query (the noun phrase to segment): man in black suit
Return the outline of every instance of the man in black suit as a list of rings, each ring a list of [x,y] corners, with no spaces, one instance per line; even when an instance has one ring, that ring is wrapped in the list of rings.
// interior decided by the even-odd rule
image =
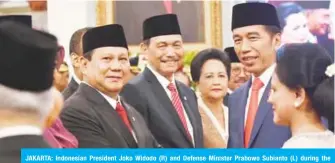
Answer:
[[[334,60],[334,38],[331,38],[329,33],[331,30],[331,24],[334,23],[331,19],[332,18],[330,8],[329,10],[330,5],[330,1],[326,1],[297,1],[296,3],[300,5],[305,9],[305,13],[308,21],[307,25],[310,31],[315,37],[316,39],[318,44],[322,45],[328,52],[333,60]]]
[[[122,88],[130,68],[128,54],[128,48],[124,33],[122,26],[115,24],[92,28],[86,32],[83,37],[83,49],[84,55],[81,59],[81,64],[83,75],[83,80],[79,86],[78,90],[65,102],[63,111],[60,116],[65,126],[78,140],[79,144],[79,148],[153,148],[159,146],[150,132],[142,116],[131,106],[118,95]]]
[[[173,14],[168,14],[151,17],[143,22],[143,43],[141,43],[141,48],[146,56],[148,64],[143,73],[138,75],[125,86],[122,92],[122,96],[143,115],[151,131],[157,140],[163,147],[170,148],[203,148],[203,138],[202,123],[198,109],[197,100],[194,92],[189,87],[174,79],[174,73],[178,68],[178,63],[183,57],[183,42],[178,22],[177,16]]]
[[[83,76],[80,70],[80,58],[83,54],[82,43],[82,38],[84,34],[89,28],[81,28],[83,29],[79,29],[72,34],[70,41],[70,46],[69,51],[70,49],[70,55],[72,64],[74,71],[74,73],[70,82],[67,87],[66,87],[62,93],[64,97],[65,100],[69,98],[77,89],[83,77]]]
[[[54,93],[55,89],[52,88],[53,78],[53,73],[55,66],[55,60],[58,48],[57,44],[57,40],[55,36],[35,30],[28,26],[10,21],[1,21],[0,24],[0,110],[0,163],[19,163],[21,158],[21,148],[51,148],[44,140],[42,135],[48,115],[52,112],[54,99]]]

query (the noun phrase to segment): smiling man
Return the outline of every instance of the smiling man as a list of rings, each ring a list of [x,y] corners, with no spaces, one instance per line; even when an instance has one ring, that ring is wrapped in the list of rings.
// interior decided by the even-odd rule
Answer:
[[[65,108],[61,115],[61,119],[66,127],[78,140],[79,144],[79,148],[138,148],[153,148],[158,146],[158,145],[148,129],[144,120],[140,114],[123,100],[118,95],[123,86],[130,68],[128,56],[128,48],[123,29],[120,25],[114,24],[94,28],[87,31],[83,37],[83,48],[84,54],[81,58],[81,70],[83,74],[83,81],[79,86],[78,90],[65,102],[64,107]]]
[[[141,48],[146,56],[148,64],[143,73],[137,76],[126,85],[122,92],[122,96],[142,114],[147,122],[151,131],[157,140],[163,147],[170,148],[203,148],[203,143],[202,124],[195,94],[189,87],[175,80],[174,73],[178,70],[179,61],[183,59],[184,50],[183,49],[183,42],[177,16],[173,14],[169,14],[151,17],[145,20],[143,24],[143,43],[141,43]]]
[[[230,95],[228,103],[229,108],[230,126],[228,147],[233,148],[280,148],[283,144],[290,136],[290,130],[286,127],[282,127],[276,126],[273,122],[273,115],[272,106],[267,101],[270,90],[270,80],[275,68],[276,54],[276,49],[280,44],[280,27],[275,7],[266,3],[244,3],[233,6],[232,24],[232,28],[234,44],[234,48],[239,59],[247,71],[251,73],[251,79],[244,84]]]

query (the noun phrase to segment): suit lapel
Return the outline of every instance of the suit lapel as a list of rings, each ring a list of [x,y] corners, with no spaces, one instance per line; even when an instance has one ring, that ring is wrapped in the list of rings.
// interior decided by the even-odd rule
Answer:
[[[194,126],[196,125],[195,122],[196,119],[192,111],[192,110],[189,105],[186,97],[187,97],[184,93],[183,95],[183,91],[181,91],[181,87],[178,85],[180,85],[178,81],[176,81],[177,89],[178,89],[178,93],[180,97],[179,97],[183,104],[183,106],[185,110],[190,121],[193,129],[193,135],[194,139],[196,138],[196,134],[195,127],[193,127]],[[186,133],[187,132],[183,132],[184,134],[184,136],[188,137]],[[191,140],[188,139],[191,144],[194,144],[191,141]],[[182,130],[184,131],[186,130]]]
[[[145,145],[141,143],[144,143],[145,141],[145,137],[146,133],[144,132],[143,128],[136,118],[136,114],[134,113],[134,109],[127,103],[123,100],[122,99],[122,103],[128,114],[128,118],[130,122],[136,137],[137,143],[139,148],[140,147],[146,146]]]
[[[77,89],[79,86],[79,84],[72,78],[68,86],[71,91],[74,92],[76,89],[77,91]]]
[[[224,98],[224,101],[223,102],[225,106],[228,106],[228,101],[230,93],[229,95],[228,91]]]
[[[272,86],[270,84],[267,84],[267,87],[265,89],[258,107],[258,110],[255,119],[251,135],[249,143],[249,147],[251,145],[255,138],[259,130],[262,125],[265,118],[269,110],[271,110],[271,103],[270,105],[267,101],[269,96],[270,87]],[[272,81],[270,79],[269,83]]]
[[[112,116],[109,120],[115,132],[126,141],[130,148],[131,147],[137,146],[137,145],[131,133],[118,114],[115,110],[101,94],[96,90],[90,86],[86,85],[88,84],[81,83],[79,87],[81,88],[79,89],[84,89],[84,93],[88,98],[91,102],[96,104],[96,106],[99,106],[99,110],[96,111],[101,112],[106,112],[106,114],[111,114]]]
[[[236,99],[237,107],[237,114],[235,115],[240,116],[242,117],[240,119],[239,117],[238,126],[238,131],[241,133],[237,135],[240,135],[239,139],[241,143],[241,147],[245,146],[244,145],[244,137],[245,119],[245,111],[248,99],[249,90],[251,85],[251,81],[250,79],[246,85],[245,84],[245,89],[242,89],[241,95],[240,97],[239,95],[240,99]]]
[[[146,77],[145,77],[151,86],[151,88],[155,96],[160,103],[161,103],[165,110],[166,111],[168,112],[170,116],[176,124],[176,125],[180,131],[181,132],[183,133],[185,139],[191,144],[193,144],[188,138],[188,137],[180,119],[170,99],[162,86],[152,72],[147,68],[143,72]]]
[[[131,110],[131,106],[128,105],[130,104],[128,104],[123,100],[122,99],[122,104],[126,110],[127,111],[127,115],[130,123],[133,129],[137,136],[138,138],[138,131],[140,134],[141,128],[140,130],[139,125],[135,122],[137,122],[134,114],[132,108]]]
[[[137,144],[134,138],[132,133],[131,132],[125,124],[119,115],[115,110],[115,109],[110,106],[110,110],[113,115],[113,118],[111,116],[111,120],[112,118],[114,122],[113,122],[115,125],[115,127],[120,134],[130,147],[136,147],[137,145]],[[128,117],[129,121],[131,121],[131,119],[129,115],[128,116],[129,112],[125,107]],[[132,122],[131,124],[131,125],[133,129]]]

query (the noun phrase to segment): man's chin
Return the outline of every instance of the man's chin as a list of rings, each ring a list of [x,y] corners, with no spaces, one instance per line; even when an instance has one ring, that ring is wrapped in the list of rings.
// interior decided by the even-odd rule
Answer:
[[[236,88],[234,89],[236,89],[242,86],[244,84],[242,83],[238,83],[240,84],[236,84]]]
[[[321,35],[325,35],[329,32],[325,29],[321,29],[319,32],[319,35],[323,36]]]
[[[174,70],[169,70],[163,69],[165,70],[161,72],[161,75],[167,77],[171,77],[176,71],[177,70],[172,71]]]
[[[256,70],[257,72],[257,68],[251,67],[246,68],[244,69],[251,74],[253,74]]]
[[[262,71],[263,71],[261,67],[258,65],[256,65],[261,63],[256,63],[258,64],[254,64],[250,66],[246,67],[245,68],[246,71],[252,74],[257,74]]]
[[[178,69],[178,67],[176,66],[172,67],[165,67],[162,69],[164,72],[165,73],[173,73],[177,71]]]
[[[111,92],[119,92],[122,88],[124,84],[120,82],[116,82],[118,83],[111,83],[107,84],[110,86],[107,86],[107,90]]]

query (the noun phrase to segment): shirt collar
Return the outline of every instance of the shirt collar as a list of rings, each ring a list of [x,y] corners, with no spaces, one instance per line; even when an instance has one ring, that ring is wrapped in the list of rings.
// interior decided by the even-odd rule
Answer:
[[[10,127],[0,128],[0,138],[10,137],[14,136],[25,135],[42,135],[42,129],[36,126],[28,125],[21,125],[17,126],[14,126]]]
[[[272,76],[272,75],[274,72],[276,65],[275,63],[273,64],[269,67],[258,77],[263,83],[265,85],[269,82]],[[253,74],[252,77],[252,82],[253,82],[255,78]]]
[[[156,77],[160,84],[165,88],[169,87],[168,86],[171,82],[165,77],[158,73],[158,72],[154,70],[150,64],[148,64],[147,67]],[[172,79],[172,83],[175,85],[176,85],[175,82],[175,78],[173,73]]]
[[[233,91],[232,90],[228,88],[227,92],[228,94],[232,94]]]
[[[72,76],[76,83],[79,84],[81,83],[81,79],[80,81],[79,79],[73,72]]]
[[[119,101],[120,97],[118,95],[117,100],[114,99],[101,92],[97,90],[107,101],[115,110],[116,108],[116,106]]]
[[[111,106],[115,109],[116,109],[117,102],[120,102],[120,98],[121,97],[117,96],[117,100],[116,100],[101,92],[95,88],[91,86],[91,85],[84,81],[81,82],[84,83],[95,89],[98,93],[99,91],[99,94],[101,94]]]

